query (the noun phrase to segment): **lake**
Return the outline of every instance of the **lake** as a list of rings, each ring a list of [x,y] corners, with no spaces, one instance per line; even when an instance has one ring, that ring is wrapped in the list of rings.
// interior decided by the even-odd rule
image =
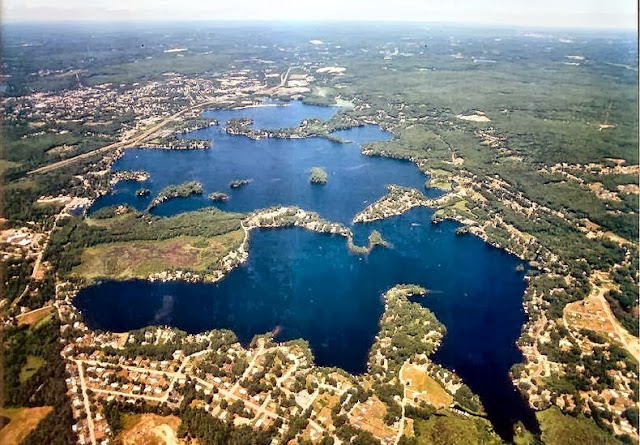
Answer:
[[[420,208],[399,216],[352,227],[356,240],[362,242],[373,229],[378,230],[392,247],[376,247],[367,257],[350,254],[343,238],[293,228],[252,230],[249,260],[216,284],[125,282],[109,281],[83,289],[75,300],[90,327],[120,332],[155,324],[171,325],[191,333],[217,328],[231,328],[245,344],[255,335],[278,329],[277,340],[308,339],[318,366],[337,366],[354,373],[366,372],[366,357],[378,330],[378,322],[383,310],[382,294],[397,283],[415,283],[430,290],[420,302],[433,311],[448,331],[433,360],[457,372],[481,398],[496,430],[506,439],[515,420],[534,425],[533,415],[511,384],[507,371],[523,359],[515,344],[525,319],[521,298],[525,289],[524,272],[516,269],[520,263],[515,257],[492,247],[472,235],[456,235],[457,222],[431,223],[432,210]],[[152,190],[150,199],[164,186],[194,179],[204,182],[205,196],[171,200],[156,207],[155,214],[168,215],[209,205],[205,194],[214,191],[229,193],[230,200],[217,206],[226,210],[247,211],[279,204],[294,205],[319,212],[324,218],[349,224],[353,216],[385,193],[385,185],[391,183],[419,188],[432,197],[438,192],[424,189],[425,177],[412,163],[360,155],[360,144],[391,137],[374,125],[343,131],[338,136],[355,142],[341,145],[321,138],[288,140],[271,139],[255,141],[242,136],[230,136],[216,126],[194,132],[190,137],[214,139],[212,150],[167,151],[131,149],[113,166],[117,169],[146,170],[152,175],[144,186]],[[287,107],[267,107],[211,113],[222,121],[248,111],[254,114],[255,125],[278,126],[274,116],[286,109],[286,117],[281,126],[290,126],[325,109],[295,103],[295,117]],[[94,209],[117,203],[128,203],[142,210],[149,202],[134,195],[139,183],[123,182],[94,205]],[[325,168],[329,174],[327,186],[313,186],[308,182],[309,169],[316,165]],[[242,189],[228,190],[228,182],[239,177],[253,178],[253,182]]]
[[[359,211],[385,194],[387,183],[423,189],[427,196],[433,197],[441,193],[435,189],[424,189],[426,177],[412,162],[376,157],[363,156],[359,150],[362,143],[389,139],[391,135],[373,124],[333,133],[339,137],[352,143],[336,143],[323,138],[291,139],[264,139],[256,141],[246,137],[226,134],[223,127],[211,127],[190,133],[189,137],[200,139],[213,139],[213,147],[208,150],[181,150],[129,149],[113,166],[113,170],[147,170],[151,179],[142,183],[123,181],[117,184],[112,192],[98,199],[91,210],[95,211],[106,206],[126,204],[143,211],[163,187],[191,180],[201,181],[204,191],[203,195],[169,201],[153,208],[153,213],[162,217],[213,205],[227,211],[245,212],[274,205],[293,205],[318,212],[328,220],[349,223]],[[235,110],[224,110],[206,113],[222,121],[248,114],[255,120],[253,125],[262,124],[268,129],[275,125],[273,116],[285,112],[283,126],[296,125],[304,118],[336,113],[336,108],[311,106],[296,102],[288,107],[267,106]],[[328,183],[323,186],[311,185],[308,179],[312,166],[319,166],[328,173]],[[212,203],[207,197],[210,192],[223,192],[229,195],[229,201]],[[228,184],[235,179],[251,179],[251,183],[238,189],[231,189]],[[137,197],[134,192],[142,187],[147,188],[152,192],[146,197]],[[297,121],[291,117],[290,106],[297,113]]]

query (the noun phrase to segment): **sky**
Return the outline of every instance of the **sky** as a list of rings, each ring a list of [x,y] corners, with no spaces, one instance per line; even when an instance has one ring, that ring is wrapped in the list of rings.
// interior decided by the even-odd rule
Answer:
[[[180,21],[199,20],[328,21],[336,20],[437,22],[535,27],[584,28],[637,28],[637,0],[629,0],[315,0],[224,0],[3,0],[2,5],[2,22],[37,21],[129,21],[149,20]]]

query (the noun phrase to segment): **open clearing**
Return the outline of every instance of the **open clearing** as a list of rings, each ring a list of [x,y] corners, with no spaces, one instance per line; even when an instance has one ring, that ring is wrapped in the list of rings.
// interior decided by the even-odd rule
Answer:
[[[502,443],[497,436],[489,432],[489,422],[484,419],[478,418],[467,418],[456,415],[435,415],[426,420],[417,420],[414,424],[415,433],[419,443],[445,445],[489,444],[493,444],[497,445]]]
[[[161,416],[154,414],[145,414],[141,415],[133,415],[126,419],[124,431],[119,436],[119,440],[125,445],[169,445],[186,443],[178,439],[177,434],[177,430],[181,422],[179,418],[175,416]]]
[[[110,243],[88,248],[82,253],[82,264],[73,270],[74,275],[83,277],[88,280],[105,277],[119,279],[147,278],[151,274],[174,269],[189,270],[197,272],[205,272],[210,264],[217,268],[219,261],[231,250],[238,248],[244,239],[244,233],[241,229],[232,232],[210,238],[187,236],[182,236],[160,241],[135,241]]]
[[[24,383],[32,376],[43,366],[47,363],[43,358],[36,356],[28,355],[26,364],[22,368],[19,375],[19,379],[21,383]]]
[[[400,379],[405,386],[407,397],[411,399],[423,400],[431,404],[437,408],[448,407],[453,401],[452,396],[447,393],[438,382],[428,375],[424,369],[415,365],[407,363],[402,368],[400,372]]]
[[[593,420],[582,417],[573,417],[561,414],[560,410],[554,407],[549,409],[536,413],[542,433],[542,439],[545,444],[550,445],[598,445],[619,443],[617,440],[596,426]]]
[[[349,417],[351,423],[355,426],[371,433],[377,437],[391,439],[395,436],[396,432],[385,423],[384,418],[387,412],[386,406],[380,401],[378,397],[374,395],[365,402],[357,405],[352,411]]]
[[[570,303],[566,305],[563,311],[563,316],[567,324],[579,330],[583,328],[603,333],[619,342],[631,354],[638,360],[640,360],[640,342],[623,327],[619,323],[612,312],[604,296],[607,291],[614,289],[613,283],[603,274],[594,274],[592,281],[592,292],[586,299]]]
[[[459,119],[467,121],[482,123],[486,122],[490,122],[490,120],[485,114],[481,112],[477,112],[476,114],[466,115],[457,115],[456,117]]]
[[[17,317],[19,325],[33,325],[37,323],[42,319],[53,312],[53,306],[44,306],[44,307],[22,314]]]
[[[314,404],[314,408],[318,413],[317,417],[317,421],[326,427],[333,426],[333,423],[331,413],[331,409],[334,405],[338,404],[340,399],[339,396],[326,393],[317,397]]]
[[[0,416],[10,418],[10,423],[0,430],[0,443],[4,445],[19,445],[23,440],[53,408],[49,406],[44,407],[0,409]]]
[[[0,174],[4,174],[9,168],[16,168],[20,166],[22,164],[15,162],[13,162],[2,159],[0,159]]]

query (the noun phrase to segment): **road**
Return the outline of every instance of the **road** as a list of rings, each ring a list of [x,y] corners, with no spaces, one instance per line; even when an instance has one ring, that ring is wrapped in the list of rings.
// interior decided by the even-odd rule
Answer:
[[[596,291],[595,294],[592,298],[599,300],[604,310],[606,316],[609,320],[613,327],[614,332],[625,349],[634,356],[636,360],[640,360],[640,341],[629,333],[619,322],[613,313],[608,302],[604,296],[607,289],[603,287],[595,287]]]
[[[42,263],[43,256],[48,246],[51,237],[51,233],[54,231],[61,216],[64,212],[64,208],[62,211],[55,216],[54,222],[52,227],[49,231],[45,232],[45,236],[46,240],[39,253],[35,262],[31,276],[31,281],[39,279],[39,273]],[[11,305],[12,308],[17,306],[30,289],[30,282],[26,285],[24,290],[19,297],[14,300]]]
[[[202,102],[186,108],[166,118],[159,123],[137,135],[133,138],[113,143],[103,147],[60,161],[29,171],[29,175],[40,173],[44,173],[55,170],[87,158],[116,149],[130,147],[140,143],[145,139],[162,128],[170,122],[190,111],[207,106],[227,102],[231,100],[231,96],[224,95],[214,99]],[[292,69],[290,66],[282,77],[279,85],[261,92],[270,94],[274,92],[278,89],[286,85]]]
[[[273,350],[260,345],[244,373],[229,390],[213,384],[195,376],[184,373],[184,369],[192,358],[211,352],[207,349],[191,354],[184,359],[176,372],[126,365],[117,365],[121,368],[136,372],[168,376],[172,379],[166,392],[160,396],[141,394],[134,394],[108,389],[91,388],[96,393],[135,399],[141,399],[159,403],[167,402],[177,380],[191,378],[197,381],[200,385],[218,393],[228,400],[241,400],[245,406],[255,411],[254,421],[264,417],[287,420],[276,413],[271,411],[267,408],[270,400],[270,394],[266,397],[265,401],[260,405],[235,394],[239,388],[239,382],[249,376],[254,368],[256,361],[260,356]],[[102,367],[108,367],[114,365],[94,360],[75,360],[79,370],[80,381],[92,439],[92,444],[95,444],[95,439],[86,383],[84,378],[83,365],[88,365]],[[276,379],[278,387],[282,388],[288,395],[293,393],[281,386],[300,366],[299,360],[294,357],[294,364],[280,378]],[[321,435],[326,428],[309,418],[309,424]],[[312,405],[320,392],[320,385],[312,396],[308,405],[301,408],[305,409]],[[342,443],[336,436],[332,435],[337,444]],[[334,386],[321,385],[339,391]],[[212,415],[217,416],[215,410]]]
[[[29,175],[40,173],[45,173],[49,171],[55,170],[81,160],[109,151],[120,148],[124,148],[135,145],[139,143],[152,134],[156,132],[175,119],[188,112],[206,106],[220,103],[226,101],[226,95],[218,98],[199,103],[175,113],[162,121],[132,138],[117,142],[97,149],[92,151],[41,167],[28,172]]]
[[[264,347],[261,343],[258,351],[256,351],[254,356],[241,377],[239,378],[230,390],[231,393],[235,393],[238,389],[241,381],[247,378],[252,370],[258,357],[264,352]]]
[[[83,396],[85,411],[87,416],[87,420],[89,429],[91,444],[95,445],[97,444],[96,440],[92,415],[90,407],[89,399],[87,393],[87,387],[84,375],[82,361],[76,360],[76,364],[78,368],[80,382]]]
[[[154,396],[142,394],[134,394],[111,390],[101,389],[92,389],[94,392],[99,393],[130,398],[138,398],[162,403],[167,401],[176,381],[181,378],[185,379],[190,376],[183,373],[184,368],[193,357],[199,356],[211,352],[207,349],[197,352],[186,357],[181,364],[177,372],[158,370],[125,365],[119,365],[121,368],[142,373],[165,375],[172,377],[172,380],[168,389],[163,396]],[[260,416],[264,415],[273,418],[281,418],[278,415],[252,402],[235,395],[235,391],[239,388],[239,381],[247,377],[253,368],[258,357],[264,352],[269,352],[261,345],[241,378],[239,379],[231,390],[227,390],[198,378],[195,378],[201,385],[213,390],[214,388],[220,393],[226,397],[233,400],[242,400],[248,406],[257,411]],[[85,395],[86,386],[83,375],[81,365],[84,364],[96,366],[114,366],[94,360],[75,360],[80,370],[82,388]],[[85,398],[85,406],[89,400]]]
[[[407,385],[403,384],[403,397],[401,403],[401,408],[402,412],[400,421],[399,428],[396,438],[394,440],[394,445],[398,445],[399,442],[404,433],[405,417],[405,406],[407,398],[406,390],[406,386]],[[409,363],[408,359],[403,366]]]

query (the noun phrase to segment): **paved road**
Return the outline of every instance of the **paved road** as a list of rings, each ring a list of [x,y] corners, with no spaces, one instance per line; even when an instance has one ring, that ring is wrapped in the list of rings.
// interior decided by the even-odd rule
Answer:
[[[131,139],[128,139],[111,144],[86,153],[82,154],[54,163],[32,170],[28,174],[44,173],[50,171],[55,170],[81,160],[112,150],[136,145],[152,134],[156,132],[172,121],[184,114],[190,111],[209,105],[217,104],[226,101],[227,96],[223,96],[213,100],[205,101],[184,109],[168,117],[159,123],[137,135]]]
[[[87,420],[89,429],[91,444],[95,445],[97,444],[95,436],[94,426],[93,421],[89,400],[87,392],[87,387],[84,375],[82,361],[76,360],[76,364],[78,368],[80,382],[84,401],[84,405],[87,416]]]
[[[246,379],[253,368],[258,357],[264,352],[269,352],[264,350],[262,343],[251,361],[241,377],[235,383],[230,390],[231,393],[235,393],[238,389],[240,385],[240,381]]]
[[[54,222],[52,227],[49,231],[45,232],[46,240],[39,253],[35,262],[32,273],[31,278],[33,280],[37,280],[39,275],[39,271],[42,266],[42,262],[43,256],[48,246],[51,237],[51,233],[54,231],[61,216],[64,212],[64,208],[62,211],[55,216]],[[24,290],[19,297],[14,300],[11,305],[12,308],[17,306],[30,289],[30,282],[26,285]]]
[[[57,162],[38,168],[28,172],[29,175],[48,172],[71,164],[80,160],[88,158],[95,155],[116,149],[129,147],[138,144],[152,134],[156,132],[172,121],[184,114],[190,111],[207,106],[227,102],[230,100],[231,96],[224,95],[215,99],[202,102],[186,108],[168,117],[161,122],[148,129],[131,139],[128,139],[114,143],[108,145],[89,152],[85,153]],[[269,94],[286,85],[292,69],[290,66],[282,77],[279,85],[263,91]]]
[[[604,295],[607,290],[603,287],[597,287],[596,295],[592,297],[600,301],[606,315],[613,327],[614,332],[624,347],[638,360],[640,360],[640,340],[632,335],[622,326],[620,324],[618,320],[613,313],[607,300]]]

